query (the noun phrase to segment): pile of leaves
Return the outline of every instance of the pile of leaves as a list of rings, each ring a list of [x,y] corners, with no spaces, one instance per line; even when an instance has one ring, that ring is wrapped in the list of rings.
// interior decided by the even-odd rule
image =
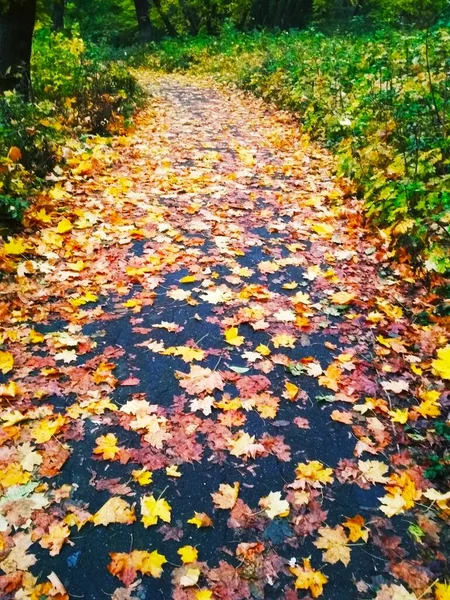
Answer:
[[[35,36],[33,60],[33,97],[30,103],[15,93],[7,93],[0,98],[0,220],[8,229],[14,221],[21,222],[30,198],[43,183],[46,176],[56,165],[64,160],[64,145],[87,134],[101,133],[126,127],[132,116],[139,94],[136,81],[122,63],[102,61],[94,46],[87,46],[77,35],[50,34],[46,29],[40,29]]]
[[[449,28],[435,28],[427,31],[396,31],[388,29],[366,34],[350,33],[327,35],[311,30],[278,34],[260,33],[242,34],[230,31],[219,38],[197,38],[179,41],[169,40],[156,47],[149,60],[151,66],[169,71],[190,69],[198,73],[212,73],[297,114],[303,130],[313,137],[324,141],[337,155],[339,176],[351,178],[365,202],[367,216],[389,241],[397,260],[407,261],[430,272],[448,273],[450,266],[450,180],[449,161],[450,85],[448,76],[450,47]]]

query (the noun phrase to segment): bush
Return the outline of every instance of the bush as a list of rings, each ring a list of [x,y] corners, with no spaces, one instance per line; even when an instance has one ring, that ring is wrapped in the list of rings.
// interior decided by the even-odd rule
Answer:
[[[398,258],[411,260],[414,265],[443,273],[450,269],[450,116],[450,32],[446,27],[426,31],[394,31],[389,29],[365,34],[339,33],[328,36],[314,30],[276,34],[261,33],[243,34],[231,32],[219,39],[172,41],[161,44],[149,57],[149,63],[155,67],[181,70],[189,68],[202,73],[213,73],[298,114],[304,130],[325,143],[337,154],[338,175],[352,178],[365,202],[366,214],[376,226],[384,229]]]
[[[139,94],[137,83],[123,63],[104,60],[103,54],[93,45],[86,45],[76,34],[68,38],[62,34],[52,34],[42,28],[36,33],[32,63],[33,97],[31,103],[26,103],[17,93],[7,93],[0,98],[0,218],[8,220],[21,220],[30,195],[43,184],[43,178],[62,160],[61,147],[68,138],[87,133],[107,133],[113,126],[125,126],[133,114]]]

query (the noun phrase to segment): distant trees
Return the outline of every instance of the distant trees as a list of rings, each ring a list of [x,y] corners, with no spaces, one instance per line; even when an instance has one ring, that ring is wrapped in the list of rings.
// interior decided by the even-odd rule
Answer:
[[[0,92],[16,90],[28,97],[31,89],[30,68],[32,45],[32,39],[36,16],[36,0],[0,0]]]

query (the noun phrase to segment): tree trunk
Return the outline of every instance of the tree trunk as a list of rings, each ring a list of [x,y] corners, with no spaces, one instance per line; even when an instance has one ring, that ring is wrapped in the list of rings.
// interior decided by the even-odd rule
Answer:
[[[36,0],[11,0],[6,10],[0,13],[0,92],[12,90],[17,90],[28,99],[31,92],[30,64],[32,47],[32,40],[36,15]]]
[[[195,36],[198,34],[200,26],[197,16],[195,13],[187,3],[186,0],[180,0],[180,3],[183,14],[188,24],[190,31],[191,35]]]
[[[52,27],[54,31],[63,31],[64,27],[65,0],[53,0],[52,23]]]
[[[152,40],[153,36],[153,30],[152,26],[148,12],[148,4],[147,0],[134,0],[134,2],[137,18],[140,38],[143,43],[148,42]]]
[[[161,18],[166,28],[168,33],[173,37],[177,37],[179,35],[178,34],[175,28],[172,24],[169,18],[166,13],[162,10],[161,4],[161,0],[153,0],[153,3]]]

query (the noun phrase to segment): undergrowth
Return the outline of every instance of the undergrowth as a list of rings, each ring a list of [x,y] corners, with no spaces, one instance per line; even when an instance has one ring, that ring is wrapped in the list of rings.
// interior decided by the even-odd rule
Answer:
[[[389,241],[397,260],[408,261],[418,268],[449,274],[450,264],[450,31],[445,27],[429,30],[381,31],[357,34],[351,33],[327,35],[313,30],[274,34],[259,32],[245,34],[229,31],[219,38],[194,38],[182,40],[168,40],[154,47],[147,60],[151,67],[170,71],[191,71],[210,74],[237,85],[297,114],[305,132],[327,144],[336,153],[338,175],[352,179],[364,201],[367,216]]]
[[[8,228],[21,221],[30,199],[43,184],[45,176],[59,163],[64,160],[64,145],[67,140],[87,134],[105,134],[125,127],[131,118],[139,96],[137,82],[123,63],[105,60],[99,49],[92,45],[87,45],[76,35],[52,34],[42,28],[35,35],[32,69],[33,88],[31,102],[26,102],[18,93],[10,92],[0,98],[0,221]]]

